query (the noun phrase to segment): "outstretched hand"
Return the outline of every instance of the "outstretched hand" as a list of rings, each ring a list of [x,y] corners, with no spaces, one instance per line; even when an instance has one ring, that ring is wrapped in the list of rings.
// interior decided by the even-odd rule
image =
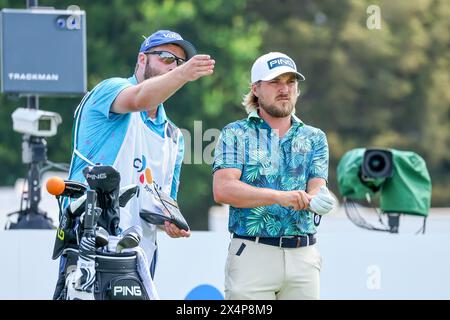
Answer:
[[[209,55],[200,54],[194,56],[186,62],[186,63],[179,67],[182,71],[182,76],[188,81],[193,81],[199,79],[200,77],[207,76],[213,74],[214,70],[215,60],[211,59]]]

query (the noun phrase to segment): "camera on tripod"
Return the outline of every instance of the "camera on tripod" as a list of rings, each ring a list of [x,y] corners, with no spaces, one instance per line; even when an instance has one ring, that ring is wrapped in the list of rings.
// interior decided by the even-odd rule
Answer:
[[[14,131],[25,134],[38,137],[48,137],[55,136],[57,132],[57,126],[63,121],[58,113],[34,109],[22,108],[18,108],[12,113],[13,127]]]
[[[363,156],[363,162],[361,167],[362,179],[366,181],[379,178],[389,178],[393,176],[393,159],[392,152],[388,150],[380,149],[366,149]]]
[[[43,173],[53,168],[68,172],[68,165],[53,163],[47,159],[47,144],[45,138],[57,135],[57,126],[63,121],[58,113],[39,110],[39,96],[71,96],[85,94],[87,86],[86,67],[86,30],[85,13],[76,6],[71,6],[66,10],[57,10],[47,7],[38,7],[37,2],[32,6],[30,1],[28,9],[2,9],[0,13],[0,45],[1,51],[0,64],[1,93],[27,98],[27,108],[18,108],[12,113],[13,130],[23,135],[22,144],[22,162],[28,165],[26,180],[29,187],[22,193],[20,209],[6,216],[17,215],[17,222],[8,223],[5,229],[54,229],[53,221],[39,207],[41,196],[41,178]]]
[[[414,152],[391,149],[369,148],[356,148],[345,153],[339,162],[337,169],[338,186],[341,194],[344,198],[344,205],[345,211],[350,220],[360,227],[371,230],[386,231],[397,234],[399,230],[399,215],[412,215],[424,217],[422,230],[423,234],[425,230],[425,223],[431,203],[431,179],[424,159]],[[368,208],[364,208],[357,201],[361,202],[366,201],[377,214],[379,222],[384,226],[378,227],[366,221],[361,213],[366,212]],[[382,215],[387,216],[388,226],[383,221]],[[372,203],[373,198],[377,198],[379,205]]]

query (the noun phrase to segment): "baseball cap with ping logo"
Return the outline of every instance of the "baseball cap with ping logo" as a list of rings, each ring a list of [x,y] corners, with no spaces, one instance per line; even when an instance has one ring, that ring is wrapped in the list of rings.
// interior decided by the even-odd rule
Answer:
[[[259,81],[266,81],[271,80],[282,74],[287,73],[295,73],[298,80],[302,81],[306,79],[297,69],[295,62],[288,56],[282,53],[278,52],[271,52],[258,58],[254,63],[251,70],[251,83],[255,83]]]

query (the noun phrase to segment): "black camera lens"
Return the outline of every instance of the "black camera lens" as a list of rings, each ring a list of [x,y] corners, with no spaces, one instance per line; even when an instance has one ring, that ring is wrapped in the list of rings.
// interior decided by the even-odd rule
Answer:
[[[368,165],[371,171],[376,172],[382,172],[386,166],[387,165],[386,160],[386,158],[378,154],[377,154],[373,156],[368,160]]]
[[[376,149],[367,149],[364,154],[363,162],[362,167],[362,175],[363,179],[368,179],[385,178],[392,177],[393,173],[393,165],[392,152],[388,150]]]

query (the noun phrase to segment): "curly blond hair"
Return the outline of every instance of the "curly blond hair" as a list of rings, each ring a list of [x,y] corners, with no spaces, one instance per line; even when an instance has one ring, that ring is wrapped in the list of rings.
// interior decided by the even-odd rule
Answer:
[[[258,98],[253,93],[252,89],[250,89],[250,91],[246,94],[245,94],[243,98],[242,105],[244,106],[247,113],[248,114],[249,114],[254,111],[259,107]]]

